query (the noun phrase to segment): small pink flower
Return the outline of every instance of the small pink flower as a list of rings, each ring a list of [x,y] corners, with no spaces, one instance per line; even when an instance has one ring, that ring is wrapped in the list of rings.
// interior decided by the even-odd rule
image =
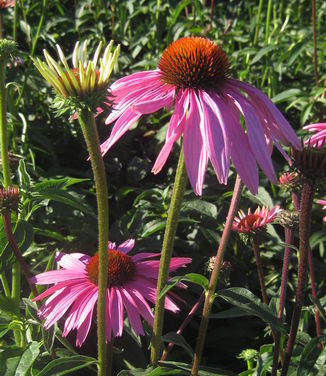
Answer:
[[[15,5],[15,0],[0,0],[0,9],[11,7],[14,7]]]
[[[144,335],[141,318],[145,319],[149,324],[153,325],[153,314],[148,302],[155,303],[156,293],[156,285],[158,276],[159,260],[150,260],[160,255],[156,253],[141,253],[130,256],[128,254],[134,246],[134,239],[129,239],[118,247],[109,241],[108,250],[109,261],[108,266],[108,281],[106,311],[106,341],[110,341],[111,337],[121,336],[123,331],[123,312],[126,311],[130,324],[137,335]],[[91,257],[81,253],[74,253],[70,254],[58,253],[56,260],[61,269],[39,274],[32,278],[32,282],[36,284],[45,285],[54,283],[54,285],[36,297],[34,301],[49,297],[42,306],[39,313],[41,317],[45,319],[45,328],[47,329],[55,323],[69,310],[64,326],[64,337],[72,330],[77,329],[76,347],[82,345],[89,331],[92,320],[93,312],[98,296],[98,255]],[[191,262],[190,258],[175,257],[171,259],[170,268],[171,273],[180,267],[184,267]],[[165,308],[173,312],[178,312],[178,306],[167,296],[165,302]]]
[[[271,210],[266,207],[261,207],[263,208],[258,207],[253,214],[249,208],[247,215],[241,210],[239,210],[238,215],[234,220],[232,226],[232,230],[237,232],[244,233],[254,232],[265,227],[268,223],[272,223],[276,217],[279,212],[283,210],[278,206],[274,206]]]
[[[317,204],[318,204],[322,205],[324,210],[326,210],[326,200],[317,200]],[[323,221],[325,221],[326,223],[326,215],[324,218],[323,216]]]
[[[315,144],[319,145],[324,143],[322,142],[326,140],[326,123],[317,123],[315,124],[311,124],[307,126],[303,127],[303,129],[308,130],[311,132],[315,132],[314,133],[306,142],[307,143],[309,143],[313,145]]]
[[[289,161],[279,142],[287,145],[291,144],[300,150],[300,143],[294,131],[280,112],[265,94],[249,84],[230,78],[230,72],[228,58],[222,49],[208,39],[199,37],[186,37],[173,42],[163,53],[157,69],[151,71],[136,73],[118,80],[111,86],[109,99],[114,99],[114,110],[106,120],[106,125],[116,121],[110,136],[101,146],[102,154],[106,153],[142,115],[153,113],[165,107],[174,109],[166,135],[165,143],[158,156],[152,170],[156,174],[161,171],[175,143],[183,134],[183,142],[185,161],[188,177],[195,193],[201,195],[208,160],[210,160],[219,182],[223,184],[227,183],[231,157],[238,174],[253,194],[257,194],[258,185],[258,164],[271,181],[276,182],[271,156],[273,143]],[[244,119],[245,131],[240,119]]]

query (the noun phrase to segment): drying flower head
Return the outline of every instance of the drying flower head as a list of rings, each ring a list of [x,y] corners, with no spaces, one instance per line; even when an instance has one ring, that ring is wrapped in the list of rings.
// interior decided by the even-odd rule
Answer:
[[[300,181],[299,176],[297,172],[286,172],[282,174],[279,179],[279,182],[282,188],[287,189],[285,190],[293,191],[299,188],[300,185]]]
[[[308,141],[301,150],[296,150],[292,149],[292,155],[294,162],[294,166],[297,170],[299,174],[302,178],[306,178],[315,181],[324,181],[326,174],[326,154],[325,139],[321,140],[315,140],[309,139]]]
[[[258,208],[252,213],[249,207],[247,215],[240,209],[238,213],[238,217],[235,217],[232,226],[232,230],[241,233],[247,233],[256,232],[266,227],[267,224],[273,222],[278,214],[283,210],[279,206],[275,206],[271,209],[266,207]]]
[[[15,0],[0,0],[0,9],[4,9],[10,7],[14,7],[15,5]]]
[[[17,212],[18,208],[19,199],[19,195],[18,188],[13,186],[11,187],[5,188],[1,187],[0,190],[0,213],[2,214],[5,212],[12,211]]]
[[[60,100],[57,104],[58,109],[66,102],[66,106],[85,107],[89,108],[94,112],[99,105],[105,102],[106,91],[109,83],[109,79],[115,63],[117,60],[120,48],[119,46],[113,51],[113,40],[107,45],[101,58],[100,54],[103,46],[102,42],[99,43],[92,60],[88,60],[87,45],[87,40],[83,43],[77,42],[74,49],[72,57],[72,68],[70,68],[63,52],[59,45],[56,46],[60,62],[55,61],[45,49],[44,54],[46,61],[45,63],[38,58],[33,60],[36,67],[42,75],[53,87],[59,95]]]
[[[281,210],[277,215],[276,222],[282,226],[286,228],[294,228],[298,226],[299,224],[299,211],[295,210]]]
[[[317,203],[323,206],[323,209],[326,210],[326,200],[317,200]],[[326,223],[326,215],[324,218],[323,216],[323,221],[325,221]]]
[[[196,194],[201,195],[208,160],[210,160],[220,183],[226,184],[229,171],[230,157],[241,178],[253,194],[257,193],[258,185],[258,164],[270,180],[275,182],[275,175],[271,158],[273,143],[286,158],[287,156],[278,142],[300,148],[300,143],[291,127],[276,107],[261,91],[250,85],[231,78],[228,59],[224,51],[210,40],[200,37],[186,37],[173,42],[163,53],[156,70],[136,73],[118,80],[110,87],[114,99],[113,110],[106,120],[107,125],[116,121],[109,138],[100,146],[104,155],[142,115],[153,113],[165,107],[174,109],[166,135],[165,143],[158,156],[152,170],[156,174],[161,171],[176,141],[183,135],[183,143],[186,169],[191,184]],[[244,130],[240,119],[244,120]]]
[[[109,242],[108,249],[108,281],[106,311],[106,340],[110,341],[111,337],[121,336],[123,332],[124,309],[131,325],[137,335],[144,335],[141,317],[150,324],[153,325],[153,314],[148,302],[155,303],[156,293],[156,285],[158,276],[159,260],[152,260],[159,254],[155,253],[140,253],[133,255],[128,254],[134,246],[134,240],[130,239],[118,246]],[[55,257],[60,269],[39,274],[32,278],[32,282],[40,285],[55,284],[33,300],[47,299],[40,310],[40,316],[45,319],[45,328],[47,329],[55,323],[69,310],[65,321],[63,335],[66,336],[72,329],[77,329],[76,345],[81,346],[85,340],[90,328],[93,312],[98,296],[98,255],[91,257],[81,253],[68,254],[60,253]],[[176,257],[171,259],[170,270],[172,272],[179,268],[185,266],[192,261],[188,258]],[[166,297],[165,308],[176,313],[179,309],[170,297]]]

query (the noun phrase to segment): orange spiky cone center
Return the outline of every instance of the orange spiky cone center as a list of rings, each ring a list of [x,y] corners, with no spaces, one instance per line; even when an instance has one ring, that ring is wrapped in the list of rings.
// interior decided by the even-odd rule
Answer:
[[[120,251],[116,250],[108,250],[108,287],[116,286],[120,286],[133,278],[135,271],[135,264],[131,257]],[[97,254],[91,258],[86,267],[87,272],[89,280],[95,284],[98,284],[99,260],[98,254]]]
[[[200,37],[185,37],[173,42],[163,53],[158,66],[162,73],[162,81],[178,88],[201,89],[207,90],[212,89],[217,89],[228,79],[230,67],[227,56],[221,48],[208,39]]]

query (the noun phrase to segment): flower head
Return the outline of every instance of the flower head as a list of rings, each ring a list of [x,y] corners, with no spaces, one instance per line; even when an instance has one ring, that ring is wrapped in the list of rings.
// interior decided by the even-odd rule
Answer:
[[[72,68],[69,67],[67,61],[63,52],[59,45],[56,46],[60,62],[55,61],[45,49],[44,54],[46,61],[45,63],[38,58],[33,60],[36,67],[45,79],[51,84],[61,97],[66,98],[76,98],[85,102],[85,104],[93,108],[99,105],[99,100],[105,98],[106,90],[108,86],[110,76],[119,53],[120,47],[118,46],[112,54],[113,42],[112,40],[105,49],[102,58],[100,58],[100,53],[103,45],[101,41],[96,50],[92,60],[88,60],[87,45],[87,39],[81,46],[79,41],[76,43],[72,57]]]
[[[17,187],[14,186],[6,188],[0,187],[0,213],[2,214],[9,211],[9,212],[12,211],[16,212],[18,210],[19,196],[19,192]]]
[[[255,232],[265,227],[268,223],[272,223],[278,214],[282,210],[279,206],[275,206],[271,209],[266,208],[268,207],[257,208],[254,213],[252,213],[250,207],[246,215],[241,209],[238,213],[238,217],[234,219],[232,226],[233,231],[236,231],[242,233],[246,233]]]
[[[15,0],[0,0],[0,9],[2,9],[10,7],[14,7],[15,5]]]
[[[317,203],[323,206],[323,209],[326,210],[326,200],[317,200]],[[323,216],[323,221],[325,221],[326,223],[326,215],[324,218]]]
[[[281,175],[279,179],[279,182],[282,187],[283,188],[290,191],[297,190],[300,185],[300,181],[299,176],[297,172],[293,171],[294,172],[286,172]]]
[[[130,239],[118,246],[109,242],[108,251],[108,281],[106,311],[106,340],[110,341],[112,336],[121,336],[123,331],[123,313],[125,309],[131,325],[137,335],[144,335],[141,318],[145,319],[151,326],[153,322],[153,313],[147,301],[155,303],[156,293],[156,283],[158,275],[159,260],[152,260],[158,253],[140,253],[130,256],[128,254],[134,246],[134,240]],[[38,300],[49,297],[40,310],[40,316],[45,319],[45,328],[47,329],[55,323],[69,310],[65,323],[63,335],[66,336],[72,329],[77,329],[76,345],[81,346],[85,340],[90,328],[93,312],[98,296],[98,255],[91,257],[81,253],[74,253],[70,254],[58,253],[56,260],[61,269],[42,273],[32,278],[32,282],[40,285],[55,284],[33,300]],[[170,270],[171,272],[190,263],[192,259],[176,257],[171,259]],[[178,311],[178,307],[170,298],[166,297],[165,308],[173,312]]]
[[[320,142],[326,139],[326,123],[318,123],[314,124],[311,124],[307,126],[306,125],[303,129],[311,131],[309,132],[314,132],[314,133],[309,140],[306,141],[306,143],[310,142],[310,144],[315,144]]]
[[[136,73],[118,80],[110,87],[114,100],[113,110],[106,120],[107,125],[116,121],[109,138],[100,146],[104,155],[121,136],[144,114],[150,114],[162,108],[174,105],[174,109],[166,136],[165,143],[158,156],[152,170],[156,174],[162,169],[171,151],[173,144],[183,135],[185,162],[188,176],[195,193],[201,195],[208,160],[210,160],[220,183],[226,184],[228,176],[231,157],[238,173],[251,192],[256,193],[258,188],[258,164],[269,179],[275,182],[275,176],[271,158],[272,143],[287,157],[278,142],[300,148],[300,143],[291,127],[276,107],[262,92],[250,85],[231,78],[227,56],[221,48],[208,39],[199,37],[186,37],[173,42],[163,53],[157,69],[151,71]],[[245,125],[244,130],[241,121],[243,117]]]

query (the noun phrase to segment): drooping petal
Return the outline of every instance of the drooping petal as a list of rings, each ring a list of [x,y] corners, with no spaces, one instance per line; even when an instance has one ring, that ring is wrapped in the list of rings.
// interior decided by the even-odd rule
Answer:
[[[239,95],[235,91],[228,89],[227,93],[234,102],[242,114],[244,118],[247,130],[247,134],[252,153],[254,154],[257,161],[260,166],[267,176],[272,182],[276,182],[276,179],[272,163],[270,154],[268,149],[262,127],[256,114],[249,102],[243,96]]]
[[[132,297],[127,290],[123,288],[119,288],[123,302],[124,306],[126,309],[127,315],[131,326],[137,335],[144,335],[144,332],[139,313],[138,312],[138,308]]]
[[[266,95],[259,90],[252,86],[246,83],[236,80],[230,80],[230,82],[235,84],[235,86],[239,87],[245,91],[254,101],[260,101],[259,103],[265,106],[264,111],[268,111],[274,119],[276,125],[286,137],[289,143],[290,143],[297,149],[301,149],[301,145],[299,140],[296,134],[290,125],[281,113],[277,108]]]
[[[236,170],[244,183],[254,195],[258,190],[258,171],[256,162],[249,145],[247,137],[246,137],[240,124],[240,118],[230,110],[231,102],[226,96],[222,100],[216,93],[213,98],[221,112],[217,112],[220,122],[226,131],[227,132],[230,148],[231,157]]]
[[[129,129],[136,121],[140,118],[141,114],[133,112],[132,110],[127,110],[117,121],[112,130],[110,137],[104,142],[100,145],[102,155],[106,154],[113,144],[117,142]]]
[[[186,91],[179,92],[176,99],[176,104],[175,109],[171,117],[170,122],[167,133],[165,143],[160,152],[158,156],[152,169],[152,172],[155,174],[159,173],[163,167],[171,151],[174,144],[180,137],[184,129],[185,124],[186,120],[186,113],[188,108],[189,98],[189,94],[188,90],[184,90]]]
[[[186,121],[183,141],[185,162],[188,178],[196,195],[201,195],[205,172],[207,167],[208,158],[206,145],[204,145],[203,132],[204,126],[202,114],[202,109],[200,105],[196,94],[192,90],[190,93],[190,104],[189,115]]]
[[[114,336],[121,336],[123,331],[123,304],[120,291],[117,288],[113,287],[109,290],[111,294],[109,304],[110,310],[110,314],[112,330]]]
[[[226,132],[219,120],[221,117],[220,110],[217,105],[209,94],[203,91],[199,91],[199,97],[201,101],[204,113],[202,114],[205,121],[205,128],[206,143],[208,150],[208,155],[218,179],[220,183],[225,184],[227,183],[230,162],[229,151],[229,145]]]

